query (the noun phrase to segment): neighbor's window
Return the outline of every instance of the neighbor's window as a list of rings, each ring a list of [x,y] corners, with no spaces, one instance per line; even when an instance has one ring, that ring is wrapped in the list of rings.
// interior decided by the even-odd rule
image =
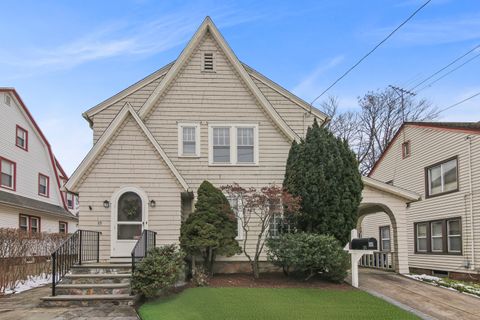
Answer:
[[[68,232],[68,224],[67,222],[59,221],[59,233],[67,234]]]
[[[402,143],[402,157],[405,158],[409,157],[411,153],[410,145],[410,141],[405,141],[407,142]]]
[[[196,157],[200,156],[200,147],[199,143],[200,138],[200,134],[199,130],[200,130],[199,124],[192,123],[188,124],[183,123],[179,124],[179,128],[178,132],[179,138],[179,157]]]
[[[230,127],[217,127],[213,129],[213,163],[230,163]]]
[[[381,226],[379,232],[380,230],[380,250],[383,251],[389,251],[391,250],[390,231],[390,226]]]
[[[70,193],[66,193],[66,198],[67,206],[69,209],[73,209],[74,207],[74,194]]]
[[[461,226],[460,219],[454,219],[452,220],[448,220],[447,223],[447,236],[448,240],[447,242],[448,250],[449,252],[460,253],[462,248],[461,231]]]
[[[27,151],[28,151],[28,131],[17,125],[16,128],[16,146]]]
[[[210,127],[211,142],[210,157],[210,164],[248,165],[256,165],[258,160],[258,139],[257,134],[258,130],[256,125],[232,125],[228,126]]]
[[[448,160],[442,163],[427,168],[427,195],[429,196],[436,195],[448,192],[457,190],[458,188],[457,166],[458,164],[457,158],[453,158],[455,159]]]
[[[416,224],[416,250],[419,252],[427,252],[427,230],[428,224],[426,223],[420,223]]]
[[[24,231],[35,232],[40,232],[40,218],[38,217],[26,215],[21,214],[19,217],[19,228]]]
[[[15,190],[16,165],[15,163],[4,158],[0,158],[0,170],[1,174],[0,187]]]
[[[416,253],[454,254],[461,254],[462,250],[462,241],[461,218],[454,218],[452,219],[446,219],[426,222],[416,223],[415,228]]]
[[[42,196],[48,197],[49,195],[49,177],[45,175],[39,173],[38,184],[38,194]]]
[[[443,250],[443,222],[441,221],[431,222],[431,251],[434,252],[442,252]]]

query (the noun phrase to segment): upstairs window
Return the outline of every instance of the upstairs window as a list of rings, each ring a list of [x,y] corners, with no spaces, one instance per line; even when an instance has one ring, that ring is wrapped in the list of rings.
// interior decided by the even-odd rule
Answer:
[[[74,195],[71,193],[66,193],[66,198],[67,206],[69,209],[73,209],[74,207]]]
[[[16,146],[26,151],[28,151],[28,131],[17,125],[16,128]]]
[[[38,182],[38,194],[45,197],[49,197],[49,177],[45,175],[39,173]]]
[[[200,157],[200,128],[199,124],[191,123],[183,123],[179,124],[178,131],[178,135],[179,139],[178,143],[179,153],[179,157]]]
[[[15,190],[16,186],[16,164],[13,162],[4,158],[0,158],[0,173],[1,171],[0,187],[2,187],[8,189]]]
[[[59,233],[66,234],[68,233],[68,224],[67,222],[59,221]]]
[[[458,175],[457,168],[458,162],[456,157],[440,163],[426,168],[427,190],[426,189],[427,196],[434,196],[458,190]]]
[[[214,54],[211,52],[204,52],[203,59],[203,71],[214,71]]]
[[[258,164],[258,125],[242,125],[214,126],[210,126],[209,130],[210,152],[209,161],[211,165],[237,165],[241,166]]]
[[[402,158],[404,159],[410,156],[411,152],[410,141],[407,141],[402,143]]]

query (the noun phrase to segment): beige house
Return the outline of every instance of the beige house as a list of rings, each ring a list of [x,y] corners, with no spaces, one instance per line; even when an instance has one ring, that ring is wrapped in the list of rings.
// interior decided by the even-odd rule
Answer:
[[[74,194],[61,191],[61,187],[68,178],[52,151],[49,143],[19,95],[14,88],[0,88],[0,224],[0,228],[16,228],[31,232],[68,233],[74,232],[77,227],[77,220],[76,211],[78,204],[78,199]]]
[[[391,263],[385,264],[384,260],[396,254],[397,237],[406,237],[408,254],[407,260],[410,271],[454,277],[477,276],[480,269],[480,221],[477,216],[480,211],[480,199],[478,195],[480,188],[480,123],[435,123],[407,122],[399,130],[387,149],[371,171],[368,177],[420,195],[419,201],[409,201],[405,213],[406,222],[404,231],[396,230],[398,225],[393,216],[385,210],[372,210],[361,215],[358,224],[363,237],[374,237],[378,239],[380,252],[374,257],[365,257],[363,261],[364,265],[387,268],[392,267]]]
[[[100,231],[100,260],[128,257],[142,230],[147,229],[157,232],[157,245],[178,243],[181,220],[192,211],[196,191],[203,180],[207,180],[218,186],[236,182],[244,186],[262,187],[271,183],[282,184],[286,160],[292,141],[302,138],[315,118],[322,124],[326,119],[325,115],[239,60],[208,16],[176,60],[84,113],[92,128],[94,146],[66,184],[66,189],[81,196],[79,225],[81,229]],[[227,261],[244,261],[244,255],[237,255]],[[245,249],[251,250],[255,240],[251,241]],[[239,231],[238,240],[244,236]]]

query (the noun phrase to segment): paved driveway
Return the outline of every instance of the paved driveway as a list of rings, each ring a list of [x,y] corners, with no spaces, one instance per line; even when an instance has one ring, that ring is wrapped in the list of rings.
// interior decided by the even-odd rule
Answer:
[[[40,298],[49,295],[52,290],[47,286],[26,291],[18,294],[0,297],[0,320],[7,320],[68,320],[72,319],[83,320],[89,319],[102,320],[137,320],[138,316],[133,308],[128,306],[86,307],[65,307],[57,308],[51,307],[47,308],[39,307]]]
[[[392,299],[406,306],[419,311],[424,314],[423,318],[430,319],[464,319],[468,320],[472,319],[480,320],[480,298],[467,295],[443,288],[436,287],[431,285],[407,278],[403,276],[390,272],[385,272],[378,270],[360,268],[359,283],[361,289],[368,291],[374,294]]]

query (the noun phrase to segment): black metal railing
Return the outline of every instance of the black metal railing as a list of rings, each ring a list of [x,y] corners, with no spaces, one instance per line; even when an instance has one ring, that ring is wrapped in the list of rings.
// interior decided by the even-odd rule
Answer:
[[[71,235],[51,254],[52,268],[52,296],[56,295],[55,289],[57,284],[65,275],[69,271],[73,265],[80,265],[84,262],[90,262],[94,261],[99,262],[99,239],[101,232],[84,230],[78,230]]]
[[[144,229],[140,237],[134,247],[131,253],[132,265],[132,275],[136,265],[147,256],[148,251],[156,246],[156,232]]]

